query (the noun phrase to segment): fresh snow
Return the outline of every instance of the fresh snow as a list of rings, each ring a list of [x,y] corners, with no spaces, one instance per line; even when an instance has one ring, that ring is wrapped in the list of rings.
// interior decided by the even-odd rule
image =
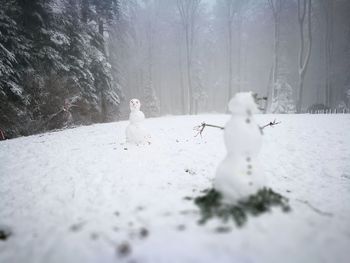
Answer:
[[[192,201],[184,198],[200,196],[203,189],[211,188],[217,167],[225,155],[222,130],[207,127],[203,133],[203,138],[194,137],[193,127],[204,122],[223,126],[230,116],[224,115],[211,115],[168,117],[145,120],[144,126],[152,135],[152,144],[137,147],[124,144],[127,122],[94,125],[0,142],[0,229],[11,230],[12,234],[7,240],[0,240],[0,262],[8,263],[17,262],[50,263],[75,262],[162,262],[166,263],[197,262],[348,262],[350,242],[350,115],[256,115],[257,122],[262,125],[276,118],[281,124],[265,130],[260,157],[260,161],[270,187],[289,198],[292,211],[286,214],[277,209],[257,217],[249,218],[247,224],[240,229],[231,222],[225,226],[232,228],[230,232],[218,233],[217,228],[224,224],[214,219],[205,225],[198,225],[199,211]],[[129,244],[130,249],[128,253],[125,244]]]

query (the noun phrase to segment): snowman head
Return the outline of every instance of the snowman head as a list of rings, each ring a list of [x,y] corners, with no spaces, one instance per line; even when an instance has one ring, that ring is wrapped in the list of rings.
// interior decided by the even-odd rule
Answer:
[[[131,112],[132,111],[136,111],[140,110],[141,104],[139,100],[137,99],[131,99],[129,104]]]
[[[254,99],[253,94],[252,92],[242,92],[235,94],[235,95],[230,101],[228,105],[229,110],[232,114],[243,115],[250,115],[259,112],[258,107]]]

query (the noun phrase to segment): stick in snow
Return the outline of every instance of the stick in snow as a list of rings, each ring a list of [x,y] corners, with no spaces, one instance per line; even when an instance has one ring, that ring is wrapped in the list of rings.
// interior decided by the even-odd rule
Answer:
[[[202,134],[206,126],[207,127],[211,127],[218,128],[222,130],[224,130],[224,127],[222,126],[215,125],[204,123],[206,122],[202,122],[201,125],[196,126],[192,129],[198,132],[197,133],[195,136],[196,138],[199,134],[202,138]],[[263,126],[259,126],[261,133],[263,130],[263,129],[269,126],[273,127],[274,126],[281,123],[282,122],[276,122],[276,120],[272,121],[274,122],[269,122],[269,123]]]
[[[333,215],[332,213],[323,211],[312,205],[306,200],[298,199],[295,200],[298,201],[306,205],[315,212],[323,216],[325,216],[332,217]]]

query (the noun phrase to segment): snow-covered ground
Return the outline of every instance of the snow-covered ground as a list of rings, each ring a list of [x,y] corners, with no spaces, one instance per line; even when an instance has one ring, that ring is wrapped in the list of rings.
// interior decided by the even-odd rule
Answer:
[[[147,119],[145,125],[153,137],[153,143],[147,146],[131,147],[124,144],[126,122],[95,125],[0,142],[0,229],[10,229],[13,233],[6,241],[0,240],[0,262],[8,263],[17,262],[49,263],[76,262],[175,262],[349,262],[350,228],[350,115],[258,115],[257,119],[262,125],[275,118],[283,123],[265,130],[263,148],[260,157],[270,187],[289,198],[292,209],[291,213],[284,213],[277,209],[258,217],[250,218],[244,227],[238,228],[232,222],[226,226],[232,230],[222,233],[216,230],[224,224],[214,219],[204,226],[196,224],[200,216],[194,202],[186,198],[200,196],[202,190],[211,187],[217,166],[226,153],[221,130],[207,127],[203,134],[203,138],[195,137],[192,128],[203,121],[219,125],[224,124],[229,117],[224,115],[209,115]]]

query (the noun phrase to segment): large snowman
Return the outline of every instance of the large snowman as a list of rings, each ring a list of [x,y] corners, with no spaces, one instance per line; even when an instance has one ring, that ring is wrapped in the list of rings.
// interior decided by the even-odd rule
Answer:
[[[253,114],[259,112],[251,92],[244,93],[237,93],[229,102],[228,107],[232,115],[225,127],[224,132],[224,139],[227,151],[227,155],[218,167],[214,184],[215,189],[222,193],[225,202],[233,203],[240,199],[244,198],[255,193],[264,186],[265,182],[264,176],[259,168],[259,164],[257,159],[262,143],[262,134],[260,128],[256,122]]]
[[[129,105],[130,107],[129,124],[126,129],[126,142],[128,143],[135,144],[140,145],[138,144],[143,144],[150,143],[151,136],[150,138],[150,136],[144,127],[143,124],[145,117],[144,113],[140,110],[141,104],[139,100],[137,99],[131,99]]]

